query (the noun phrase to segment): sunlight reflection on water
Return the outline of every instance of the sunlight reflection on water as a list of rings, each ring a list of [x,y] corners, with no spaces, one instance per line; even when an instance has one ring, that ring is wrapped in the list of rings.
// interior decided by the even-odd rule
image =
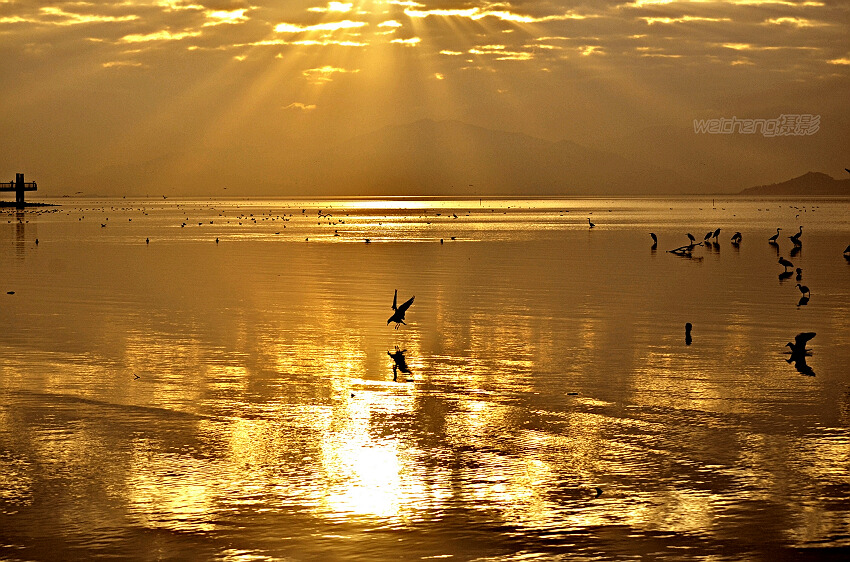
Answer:
[[[127,556],[157,530],[159,553],[226,559],[345,557],[386,558],[575,555],[613,559],[639,555],[671,559],[689,555],[739,557],[818,546],[850,546],[848,448],[850,265],[840,257],[850,235],[846,199],[809,202],[738,200],[581,200],[471,201],[126,202],[84,201],[49,212],[10,213],[0,237],[5,288],[0,371],[0,554],[79,559],[100,555]],[[794,257],[813,293],[810,304],[799,308],[793,280],[779,281],[778,255],[790,256],[785,238],[777,251],[765,242],[780,223],[792,234],[798,221],[805,226],[803,250]],[[803,377],[784,361],[784,343],[808,329],[819,334],[811,344],[816,377]],[[718,225],[724,228],[720,241],[688,261],[665,252]],[[387,324],[393,290],[416,299],[399,331]],[[412,371],[393,378],[391,353],[398,345]],[[693,344],[685,345],[684,322],[694,323]],[[727,241],[736,229],[745,236],[738,249]],[[650,250],[649,231],[659,235],[659,249]]]

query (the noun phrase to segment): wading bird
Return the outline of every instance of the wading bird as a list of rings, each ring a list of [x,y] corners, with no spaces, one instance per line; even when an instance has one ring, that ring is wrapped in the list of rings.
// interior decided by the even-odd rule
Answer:
[[[695,242],[695,237],[690,233],[688,233],[686,234],[690,241],[693,243]]]
[[[810,351],[806,349],[806,344],[817,335],[813,332],[804,332],[797,335],[794,342],[788,342],[785,346],[790,348],[790,352],[791,356],[788,361],[790,362],[801,358],[804,359],[807,355],[811,355]]]
[[[715,242],[717,242],[718,237],[722,229],[718,228],[714,231],[713,236],[714,240],[715,238]]]
[[[810,297],[810,291],[808,287],[797,282],[796,286],[804,296],[806,296]]]
[[[707,243],[711,238],[713,234],[713,231],[709,231],[709,232],[705,234],[704,238],[704,242]]]
[[[741,240],[742,240],[742,236],[740,232],[736,232],[732,237],[731,239],[732,243],[736,245],[740,244]]]
[[[406,310],[410,307],[414,300],[415,296],[406,301],[398,307],[397,304],[397,290],[395,290],[392,308],[395,312],[393,314],[387,321],[388,326],[391,322],[395,322],[395,329],[399,329],[401,323],[407,325],[404,321]]]
[[[788,268],[790,267],[794,267],[792,262],[789,261],[782,257],[781,256],[777,262],[785,268],[785,272],[788,272]]]
[[[778,238],[779,232],[782,229],[780,228],[775,229],[777,230],[776,234],[768,238],[770,244],[776,244]]]
[[[594,228],[595,226],[595,225],[588,217],[589,228]]]
[[[656,246],[657,244],[657,238],[656,234],[652,233],[650,233],[650,235],[653,241],[653,246]],[[850,247],[848,247],[848,250],[850,250]],[[845,253],[847,253],[846,250]]]
[[[802,226],[799,226],[799,231],[795,235],[789,236],[789,238],[795,246],[800,246],[801,244],[800,237],[802,233]]]

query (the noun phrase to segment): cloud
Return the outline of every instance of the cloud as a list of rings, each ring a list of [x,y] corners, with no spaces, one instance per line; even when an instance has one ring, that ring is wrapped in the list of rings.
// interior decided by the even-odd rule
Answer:
[[[417,37],[413,37],[406,39],[393,39],[390,43],[401,44],[408,46],[415,46],[421,42],[421,38]]]
[[[178,41],[190,37],[196,37],[201,35],[201,31],[185,31],[174,33],[168,30],[163,30],[146,34],[132,34],[124,36],[120,40],[127,43],[138,43],[156,41]]]
[[[339,12],[344,13],[352,10],[354,4],[350,3],[344,3],[332,1],[328,3],[325,7],[314,7],[308,8],[308,11],[313,12],[325,13],[328,12]]]
[[[336,31],[344,29],[348,29],[359,28],[368,25],[366,22],[360,22],[348,20],[343,21],[323,23],[311,25],[301,25],[289,23],[281,23],[276,25],[274,30],[279,33],[299,33],[313,31]]]
[[[334,74],[356,73],[360,71],[359,69],[350,70],[342,68],[327,65],[322,67],[303,70],[302,75],[306,77],[309,82],[315,84],[323,84],[332,81]]]
[[[287,110],[310,111],[315,110],[317,106],[314,104],[307,104],[299,102],[293,102],[283,108],[283,109]]]

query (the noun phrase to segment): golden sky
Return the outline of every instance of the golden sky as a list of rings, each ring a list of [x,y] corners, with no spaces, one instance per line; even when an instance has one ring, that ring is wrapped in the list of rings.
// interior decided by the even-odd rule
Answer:
[[[155,185],[163,192],[221,195],[222,184],[241,193],[299,193],[333,163],[332,154],[369,141],[374,132],[423,120],[451,120],[490,130],[521,133],[551,142],[567,140],[685,174],[704,173],[712,186],[780,181],[812,169],[837,174],[847,165],[847,94],[850,90],[850,4],[842,0],[598,1],[384,1],[320,2],[309,1],[147,0],[47,2],[0,0],[0,71],[5,91],[0,103],[0,180],[20,170],[55,193],[144,193]],[[694,135],[692,121],[708,117],[775,118],[782,114],[820,115],[820,131],[803,139],[712,138]],[[701,169],[692,163],[694,149],[704,156]],[[740,151],[750,153],[744,167]]]

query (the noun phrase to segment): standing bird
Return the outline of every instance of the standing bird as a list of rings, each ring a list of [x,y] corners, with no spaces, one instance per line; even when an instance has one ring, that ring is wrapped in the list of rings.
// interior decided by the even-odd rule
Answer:
[[[591,229],[595,227],[595,225],[588,217],[589,228],[591,228]]]
[[[802,233],[802,226],[799,226],[799,231],[795,235],[789,236],[789,238],[795,246],[800,246],[801,244],[800,237]]]
[[[714,231],[713,236],[714,240],[715,238],[715,244],[722,229],[718,228]]]
[[[808,287],[797,282],[796,286],[800,291],[802,295],[810,297],[810,291]]]
[[[399,329],[401,323],[407,325],[404,321],[406,310],[410,307],[414,300],[415,296],[411,298],[399,306],[397,306],[397,288],[394,294],[394,298],[392,308],[395,312],[393,314],[387,321],[387,325],[392,322],[395,322],[395,329]]]
[[[692,243],[694,243],[695,242],[695,238],[691,233],[687,233],[687,236],[691,242]]]
[[[732,243],[736,245],[740,244],[741,240],[742,240],[742,236],[740,232],[736,232],[732,237],[731,239]]]
[[[657,238],[656,234],[652,233],[650,233],[650,235],[653,241],[653,246],[657,246]],[[848,250],[850,250],[850,247],[848,247]],[[845,253],[847,253],[846,251]]]
[[[792,262],[789,261],[782,257],[781,256],[777,262],[785,268],[785,272],[788,272],[788,268],[790,267],[794,267]]]
[[[713,231],[709,231],[704,237],[704,239],[703,241],[706,245],[707,246],[710,239],[712,237]]]
[[[768,239],[770,244],[776,244],[778,239],[779,231],[782,229],[780,228],[775,229],[777,230],[776,234],[772,236]]]

